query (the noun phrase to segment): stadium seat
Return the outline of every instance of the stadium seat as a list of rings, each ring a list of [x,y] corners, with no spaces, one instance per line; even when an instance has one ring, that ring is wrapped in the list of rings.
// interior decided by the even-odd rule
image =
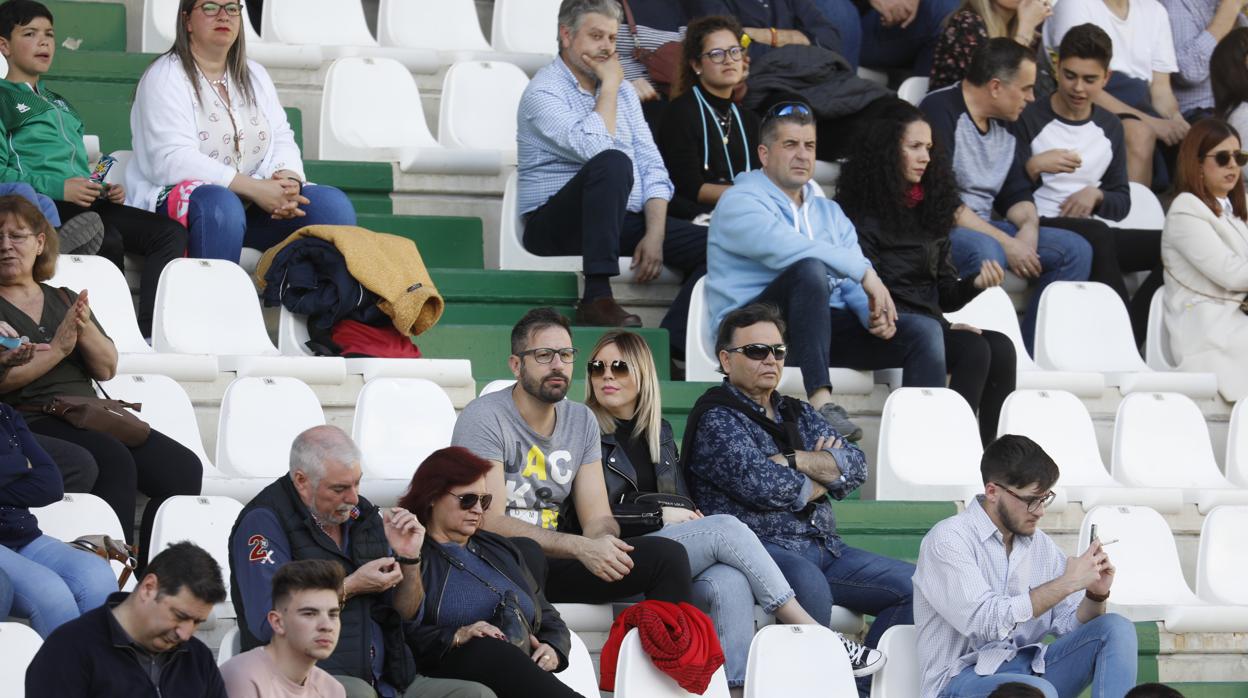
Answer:
[[[598,681],[593,660],[585,644],[576,632],[570,631],[571,648],[568,656],[569,664],[562,672],[555,673],[555,677],[567,686],[585,698],[599,698]]]
[[[723,378],[717,371],[719,364],[713,353],[713,345],[706,342],[713,333],[708,327],[710,320],[706,303],[705,276],[696,282],[691,298],[685,342],[686,346],[686,380],[718,382]],[[873,391],[875,382],[872,372],[843,368],[829,368],[829,376],[833,391],[839,394],[869,394]],[[795,366],[788,366],[783,370],[779,390],[784,394],[805,396],[801,369]]]
[[[407,489],[418,466],[433,452],[450,445],[456,416],[452,401],[437,384],[423,379],[380,378],[366,383],[357,400],[351,434],[362,453],[363,482],[360,489],[373,503],[387,505],[397,501]]]
[[[122,373],[155,373],[186,381],[211,381],[216,379],[218,372],[218,358],[207,353],[191,353],[157,352],[144,339],[139,329],[133,299],[125,278],[113,263],[97,255],[59,255],[57,262],[56,274],[46,282],[53,287],[65,287],[78,293],[87,288],[91,308],[104,330],[113,341],[118,352],[118,371]]]
[[[1164,295],[1165,291],[1164,287],[1157,289],[1151,300],[1148,319],[1145,350],[1146,364],[1155,371],[1172,371],[1177,370],[1177,363],[1174,361],[1170,346],[1170,337],[1164,321]]]
[[[1231,482],[1241,487],[1248,487],[1248,407],[1243,407],[1245,400],[1239,400],[1232,410],[1229,424],[1225,464],[1225,473]]]
[[[1101,283],[1058,281],[1047,286],[1040,299],[1035,342],[1036,361],[1043,368],[1054,370],[1095,371],[1104,374],[1107,385],[1119,388],[1122,394],[1159,391],[1178,392],[1194,397],[1209,398],[1217,393],[1216,377],[1211,373],[1177,372],[1160,372],[1150,369],[1141,357],[1136,346],[1127,311],[1120,297],[1109,287]]]
[[[270,481],[288,473],[290,448],[296,436],[307,429],[326,423],[319,399],[307,385],[295,379],[286,377],[247,377],[234,380],[227,388],[221,402],[215,455],[218,468],[228,476],[266,479]]]
[[[1138,487],[1171,488],[1182,491],[1185,503],[1196,504],[1201,513],[1206,513],[1219,504],[1248,504],[1248,489],[1238,488],[1220,472],[1214,456],[1205,420],[1199,408],[1189,397],[1176,393],[1134,393],[1124,397],[1118,406],[1113,437],[1112,474],[1119,482]]]
[[[458,62],[448,69],[443,84],[440,102],[438,142],[448,149],[497,153],[503,166],[516,166],[516,117],[521,97],[528,83],[528,77],[518,68],[508,62]]]
[[[8,65],[7,60],[2,56],[0,56],[0,79],[7,77]]]
[[[656,668],[642,647],[638,630],[634,628],[628,631],[621,644],[616,671],[615,698],[692,698],[695,694],[685,691],[669,676]],[[705,698],[728,698],[729,690],[724,670],[721,666],[714,674],[704,694]]]
[[[1137,230],[1161,230],[1165,222],[1165,213],[1161,204],[1156,195],[1145,185],[1131,181],[1130,186],[1130,208],[1127,216],[1118,222],[1100,218],[1109,226],[1119,228]]]
[[[157,512],[154,520],[149,551],[152,557],[176,542],[190,541],[209,553],[221,568],[223,577],[226,582],[227,598],[214,606],[213,615],[216,619],[237,617],[229,595],[230,565],[229,536],[235,522],[243,508],[242,504],[230,497],[208,496],[173,496],[163,502]]]
[[[506,183],[502,203],[499,242],[499,268],[506,270],[549,271],[581,271],[582,259],[577,256],[539,256],[522,247],[523,223],[517,210],[518,180],[516,173],[512,171]],[[621,257],[619,261],[620,275],[615,279],[616,283],[634,281],[635,274],[631,267],[632,257]],[[651,283],[670,284],[679,284],[681,279],[678,273],[665,266],[658,279]]]
[[[222,665],[227,661],[241,652],[241,636],[238,626],[233,626],[222,637],[218,651],[217,660],[218,666]]]
[[[265,41],[298,46],[319,46],[324,59],[330,60],[347,57],[377,57],[398,61],[409,70],[420,73],[435,73],[440,66],[436,51],[381,46],[369,31],[361,0],[265,0],[262,11],[261,34]]]
[[[495,0],[492,18],[492,46],[497,51],[510,54],[508,60],[515,63],[530,75],[552,61],[558,51],[556,32],[560,0]]]
[[[481,396],[509,388],[514,385],[516,381],[513,379],[497,379],[490,382],[483,386],[478,396]]]
[[[1097,525],[1099,539],[1104,543],[1114,542],[1105,549],[1116,570],[1108,609],[1134,621],[1164,621],[1167,632],[1248,632],[1248,607],[1207,604],[1193,593],[1184,578],[1174,538],[1165,519],[1157,512],[1145,507],[1127,506],[1099,506],[1088,512],[1083,519],[1075,552],[1081,555],[1086,549],[1093,523]]]
[[[345,363],[341,357],[300,357],[282,356],[269,338],[254,285],[249,276],[236,264],[222,260],[182,258],[170,262],[161,273],[153,322],[153,345],[159,352],[216,354],[221,371],[235,371],[240,376],[292,376],[311,383],[337,385],[345,380]]]
[[[772,625],[761,629],[755,634],[749,649],[744,688],[744,698],[770,698],[776,696],[805,696],[818,695],[851,696],[857,695],[853,674],[845,648],[837,634],[820,625]]]
[[[325,78],[320,115],[320,159],[374,162],[398,162],[405,172],[432,174],[487,175],[498,174],[502,167],[501,152],[452,149],[444,147],[435,140],[426,123],[419,89],[410,72],[399,61],[383,58],[348,57],[336,60],[330,65]]]
[[[5,694],[13,698],[23,698],[25,694],[24,678],[29,665],[41,647],[43,641],[39,634],[26,624],[14,622],[0,622],[0,676],[7,676]]]
[[[614,620],[614,609],[612,604],[556,603],[554,605],[565,625],[571,630],[584,633],[608,633]]]
[[[1100,504],[1131,504],[1147,506],[1168,513],[1179,513],[1183,503],[1182,492],[1173,489],[1125,487],[1111,477],[1101,457],[1091,417],[1085,405],[1071,393],[1060,391],[1017,390],[1008,396],[1001,410],[998,435],[1015,434],[1029,437],[1042,447],[1060,468],[1060,476],[1057,485],[1064,493],[1068,501],[1080,501],[1085,512]]]
[[[1032,360],[1023,343],[1017,312],[1007,292],[998,286],[984,290],[969,303],[958,311],[944,315],[950,323],[962,323],[999,332],[1009,337],[1015,348],[1017,360],[1017,389],[1048,389],[1069,391],[1082,397],[1098,398],[1104,393],[1105,379],[1100,373],[1085,371],[1063,371],[1043,370]]]
[[[832,605],[828,627],[834,631],[853,636],[862,634],[866,631],[867,625],[863,615],[842,606]],[[765,612],[761,606],[755,605],[754,610],[756,629],[768,626],[776,623],[775,617]]]
[[[316,45],[290,45],[273,43],[262,40],[244,14],[243,24],[245,35],[247,57],[267,67],[274,68],[297,68],[312,69],[318,67],[323,60],[320,47]],[[141,52],[146,53],[162,53],[168,50],[174,42],[179,0],[145,0],[142,4]]]
[[[877,649],[887,657],[887,662],[883,668],[873,676],[870,698],[911,698],[920,695],[921,670],[918,659],[916,627],[912,625],[896,625],[889,628],[881,635]]]
[[[898,97],[906,101],[915,106],[917,106],[927,94],[930,82],[928,77],[913,76],[905,79],[898,88]]]
[[[35,516],[43,533],[66,543],[85,535],[107,535],[118,541],[125,541],[122,525],[114,512],[104,500],[95,495],[84,493],[66,493],[61,501],[42,507],[29,509]],[[120,562],[110,562],[115,574],[119,577],[124,568]],[[131,590],[137,581],[132,574],[126,585],[125,590]]]
[[[1245,582],[1248,577],[1248,549],[1243,544],[1243,535],[1248,529],[1248,506],[1219,506],[1212,510],[1204,519],[1201,530],[1196,571],[1196,586],[1197,596],[1207,603],[1248,606],[1248,587]]]
[[[447,66],[460,61],[502,61],[520,66],[529,73],[534,72],[551,59],[551,55],[542,60],[535,54],[511,54],[495,51],[484,37],[473,0],[440,0],[420,3],[409,0],[380,0],[378,15],[378,38],[381,45],[395,47],[436,51],[440,63]]]

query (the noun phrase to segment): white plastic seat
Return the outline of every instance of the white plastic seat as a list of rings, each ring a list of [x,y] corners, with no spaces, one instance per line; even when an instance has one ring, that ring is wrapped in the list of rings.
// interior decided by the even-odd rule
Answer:
[[[917,649],[917,631],[914,625],[894,625],[886,630],[881,636],[877,647],[887,658],[887,662],[883,668],[873,676],[870,697],[875,698],[911,698],[920,695],[921,673]]]
[[[1134,393],[1123,398],[1118,407],[1113,437],[1112,472],[1114,478],[1125,484],[1141,487],[1173,488],[1182,492],[1185,503],[1196,504],[1201,513],[1206,513],[1219,504],[1248,504],[1248,489],[1235,487],[1220,471],[1214,456],[1205,420],[1199,408],[1189,397],[1176,393]]]
[[[1248,407],[1244,407],[1245,401],[1241,400],[1235,404],[1231,414],[1228,432],[1225,466],[1225,473],[1231,482],[1241,487],[1248,487]]]
[[[118,541],[125,541],[124,530],[115,513],[102,498],[88,493],[66,493],[61,500],[47,506],[29,509],[38,521],[40,530],[47,535],[65,542],[70,542],[84,535],[104,534]],[[116,576],[120,577],[123,567],[120,562],[110,562]],[[127,582],[126,589],[132,589],[137,582],[132,575]]]
[[[134,373],[156,373],[187,381],[213,381],[218,375],[218,360],[208,353],[156,351],[144,340],[137,323],[137,317],[130,290],[125,278],[113,263],[97,255],[60,255],[57,261],[56,274],[47,283],[54,287],[65,287],[77,292],[87,289],[92,311],[117,348],[119,372]]]
[[[510,388],[517,382],[513,379],[497,379],[490,382],[483,386],[478,396],[479,397],[491,393]]]
[[[1094,282],[1057,281],[1047,286],[1040,299],[1035,342],[1036,360],[1041,367],[1054,370],[1095,371],[1104,374],[1107,385],[1118,387],[1123,395],[1136,392],[1179,392],[1193,397],[1210,398],[1217,393],[1216,377],[1211,373],[1177,372],[1160,372],[1150,369],[1141,357],[1136,346],[1127,311],[1120,297],[1106,285]]]
[[[221,371],[235,371],[240,377],[281,375],[297,377],[308,382],[322,384],[341,384],[345,379],[345,363],[341,357],[283,357],[269,338],[254,285],[247,273],[234,263],[221,260],[183,258],[170,262],[161,273],[153,322],[153,345],[160,352],[216,354]]]
[[[670,677],[656,668],[642,647],[638,630],[634,628],[628,631],[621,644],[616,671],[615,698],[690,698],[696,694],[685,691]],[[722,665],[713,675],[703,697],[708,698],[728,698],[729,692],[725,671]]]
[[[845,647],[836,633],[820,625],[772,625],[761,629],[756,633],[750,645],[744,687],[744,698],[769,698],[773,696],[803,696],[818,695],[851,696],[858,695]]]
[[[1202,525],[1196,569],[1196,589],[1198,598],[1209,603],[1248,606],[1248,586],[1243,581],[1248,578],[1248,549],[1244,548],[1242,535],[1248,530],[1248,506],[1218,506],[1205,517]]]
[[[330,65],[325,78],[320,116],[320,158],[326,159],[373,162],[398,162],[403,171],[430,174],[493,175],[502,171],[502,155],[496,151],[481,151],[445,148],[435,140],[426,123],[419,89],[411,73],[399,61],[383,58],[346,57],[336,60]]]
[[[380,45],[369,30],[360,0],[266,0],[262,9],[261,34],[265,41],[281,44],[318,46],[325,60],[347,57],[381,57],[400,62],[406,69],[421,73],[435,73],[440,66],[436,52],[422,49],[385,47]]]
[[[247,56],[267,67],[294,68],[317,68],[323,59],[320,47],[315,45],[287,45],[263,41],[253,28],[245,13],[241,19],[245,34]],[[146,53],[163,53],[173,45],[178,15],[179,0],[146,0],[142,6],[141,50]]]
[[[247,377],[234,380],[226,389],[221,402],[215,455],[218,468],[229,476],[272,480],[289,472],[288,468],[290,448],[296,436],[307,429],[326,423],[319,399],[307,385],[293,378],[281,377]]]
[[[352,435],[362,454],[363,481],[361,485],[363,493],[374,503],[387,504],[398,500],[407,489],[418,466],[433,452],[450,445],[456,416],[452,401],[436,383],[422,379],[379,378],[365,384],[358,397],[354,417]]]
[[[25,677],[27,669],[41,647],[43,640],[36,631],[26,624],[13,622],[0,622],[0,676],[7,676],[5,694],[11,698],[25,698]]]
[[[605,633],[609,631],[614,620],[613,604],[561,603],[553,604],[566,626],[571,630],[584,633]]]
[[[1164,621],[1167,632],[1248,632],[1248,607],[1207,604],[1192,592],[1183,575],[1174,538],[1165,519],[1157,512],[1145,507],[1127,506],[1099,506],[1088,512],[1081,523],[1076,553],[1086,550],[1092,523],[1098,526],[1098,538],[1104,542],[1118,540],[1105,549],[1116,569],[1109,610],[1123,615],[1133,621]]]
[[[706,278],[702,277],[696,283],[691,297],[686,334],[686,380],[718,382],[723,378],[717,371],[719,364],[707,339],[713,335],[708,326],[710,321],[705,289]],[[829,368],[829,378],[834,392],[841,394],[869,394],[873,391],[875,382],[872,372],[843,368]],[[801,369],[795,366],[785,366],[778,389],[784,394],[806,396]]]
[[[534,72],[552,58],[548,55],[543,62],[537,54],[510,54],[494,50],[487,41],[482,31],[473,0],[438,0],[434,2],[414,2],[410,0],[380,0],[378,15],[378,39],[382,46],[436,51],[440,63],[448,65],[461,61],[503,61],[520,66],[529,73]]]
[[[585,698],[599,698],[600,694],[593,660],[585,644],[576,632],[569,631],[571,644],[568,656],[568,666],[561,672],[555,673],[554,676],[571,689]]]
[[[890,393],[882,411],[875,483],[875,499],[910,501],[967,501],[984,490],[979,468],[982,449],[976,418],[963,398],[952,390],[943,388],[902,388]],[[931,447],[938,443],[942,445],[937,450]]]
[[[1172,371],[1177,370],[1177,364],[1174,360],[1170,347],[1170,336],[1164,320],[1164,295],[1165,291],[1164,287],[1156,290],[1150,302],[1145,349],[1146,364],[1155,371]]]
[[[1135,230],[1161,230],[1165,222],[1165,213],[1161,204],[1156,195],[1145,185],[1135,182],[1130,182],[1130,208],[1127,216],[1119,221],[1100,219],[1108,225],[1112,227]]]
[[[1083,397],[1100,397],[1104,391],[1105,379],[1100,373],[1087,371],[1065,371],[1043,370],[1032,360],[1023,343],[1017,312],[1008,294],[1002,287],[987,288],[957,312],[944,314],[949,323],[964,323],[980,328],[999,332],[1007,336],[1015,347],[1017,362],[1017,377],[1016,388],[1021,389],[1045,389],[1064,390]]]
[[[449,149],[497,153],[502,166],[514,166],[516,162],[516,135],[517,115],[521,97],[528,83],[528,77],[516,66],[503,62],[472,61],[456,63],[449,68],[444,79],[440,102],[438,142]]]
[[[496,51],[509,53],[508,60],[515,63],[530,74],[552,61],[558,51],[557,33],[559,0],[495,0],[493,9],[491,37],[492,45]]]
[[[898,97],[906,101],[917,107],[927,93],[930,85],[930,79],[926,77],[914,76],[905,79],[898,88]]]
[[[241,652],[241,636],[238,626],[233,626],[222,637],[218,651],[217,660],[218,666],[222,665],[230,659],[237,655]]]
[[[214,606],[213,614],[217,619],[237,617],[231,600],[228,582],[231,576],[229,541],[230,532],[244,506],[236,500],[228,497],[212,496],[171,496],[162,503],[155,516],[150,543],[150,555],[154,557],[172,544],[183,541],[190,541],[210,554],[220,567],[223,578],[227,583],[225,601]]]
[[[1111,477],[1101,457],[1091,417],[1085,405],[1071,393],[1060,391],[1017,390],[1008,396],[1001,410],[998,435],[1013,434],[1027,436],[1040,445],[1057,464],[1061,473],[1056,486],[1063,491],[1068,500],[1081,502],[1084,512],[1100,504],[1130,504],[1147,506],[1168,513],[1178,513],[1183,503],[1182,493],[1174,489],[1126,487]]]
[[[832,605],[828,626],[831,630],[850,636],[858,635],[864,632],[867,627],[865,619],[861,614],[842,606]],[[771,614],[766,613],[761,606],[755,605],[754,609],[755,625],[756,629],[768,626],[776,623],[775,617]]]

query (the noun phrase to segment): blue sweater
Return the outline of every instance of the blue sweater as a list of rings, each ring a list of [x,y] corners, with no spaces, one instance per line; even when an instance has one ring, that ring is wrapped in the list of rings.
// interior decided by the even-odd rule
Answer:
[[[45,506],[60,500],[63,495],[63,482],[57,466],[37,442],[19,413],[7,404],[0,403],[0,544],[13,549],[21,548],[41,535],[36,518],[28,508]]]

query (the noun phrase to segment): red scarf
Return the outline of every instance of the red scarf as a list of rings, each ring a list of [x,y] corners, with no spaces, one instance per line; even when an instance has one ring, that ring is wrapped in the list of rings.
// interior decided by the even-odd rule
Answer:
[[[675,680],[680,687],[689,692],[701,695],[706,691],[713,675],[724,663],[724,656],[711,619],[704,613],[690,604],[647,600],[638,603],[625,610],[614,622],[600,656],[601,672],[600,688],[605,691],[614,691],[618,654],[624,637],[632,627],[638,628],[642,647],[656,667]]]
[[[920,183],[914,183],[905,193],[903,203],[908,208],[915,208],[924,200],[924,191]]]

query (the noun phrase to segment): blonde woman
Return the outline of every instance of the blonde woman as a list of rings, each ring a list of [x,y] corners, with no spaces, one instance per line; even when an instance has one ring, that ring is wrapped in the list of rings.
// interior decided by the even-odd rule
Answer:
[[[754,634],[753,605],[757,602],[784,624],[813,624],[817,622],[796,602],[795,593],[753,532],[732,515],[704,516],[692,506],[680,467],[671,425],[661,417],[660,391],[652,354],[639,334],[617,329],[603,335],[589,356],[586,402],[597,418],[602,432],[602,460],[608,495],[613,507],[653,492],[674,506],[663,506],[663,527],[649,534],[676,540],[686,548],[694,578],[694,596],[699,605],[708,610],[723,646],[728,683],[733,687],[743,686],[750,641]],[[882,653],[843,638],[856,676],[869,676],[885,664]],[[575,526],[575,512],[569,512],[570,525]]]
[[[1038,66],[1048,66],[1049,62],[1042,54],[1039,35],[1040,26],[1052,13],[1051,3],[1047,0],[962,0],[960,7],[948,19],[935,47],[930,78],[929,90],[936,90],[958,82],[964,77],[974,51],[991,38],[1012,38],[1021,45],[1038,50]]]

